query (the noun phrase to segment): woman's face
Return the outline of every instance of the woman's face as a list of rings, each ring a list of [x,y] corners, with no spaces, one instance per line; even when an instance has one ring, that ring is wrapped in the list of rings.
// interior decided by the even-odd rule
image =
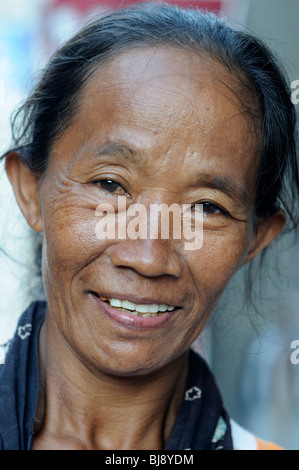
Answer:
[[[237,89],[235,79],[219,65],[178,49],[164,48],[140,48],[123,53],[97,70],[83,91],[78,111],[71,125],[53,147],[47,172],[40,185],[40,200],[43,220],[44,240],[43,275],[49,302],[49,317],[71,349],[91,368],[113,374],[131,376],[155,371],[185,352],[202,329],[230,278],[246,260],[252,239],[252,207],[254,196],[254,179],[259,146],[251,127],[252,122],[231,90]],[[148,209],[151,204],[203,204],[203,244],[199,250],[186,250],[183,239],[99,239],[95,232],[97,222],[96,209],[99,204],[109,204],[117,208],[117,196],[124,196],[128,206],[138,202]],[[128,301],[136,305],[154,306],[164,304],[175,308],[149,317],[112,307],[100,297]]]

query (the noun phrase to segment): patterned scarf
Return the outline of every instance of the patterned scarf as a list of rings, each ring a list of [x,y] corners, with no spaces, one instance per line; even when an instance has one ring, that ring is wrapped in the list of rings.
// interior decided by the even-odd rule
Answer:
[[[222,399],[214,378],[205,361],[195,352],[191,351],[189,359],[189,367],[184,399],[180,407],[176,420],[164,450],[232,450],[233,448],[229,418],[223,406]]]

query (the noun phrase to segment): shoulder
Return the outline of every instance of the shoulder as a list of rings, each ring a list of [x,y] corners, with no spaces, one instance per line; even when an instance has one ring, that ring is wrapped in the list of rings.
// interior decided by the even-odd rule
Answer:
[[[284,450],[284,449],[274,444],[270,443],[258,438],[253,434],[248,431],[242,427],[233,420],[231,420],[231,428],[233,444],[234,450]]]

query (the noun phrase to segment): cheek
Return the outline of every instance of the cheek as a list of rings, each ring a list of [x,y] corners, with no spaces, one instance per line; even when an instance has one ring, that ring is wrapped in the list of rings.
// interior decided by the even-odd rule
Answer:
[[[56,197],[50,199],[45,199],[43,215],[44,219],[44,231],[45,235],[44,244],[44,268],[47,272],[47,276],[51,277],[53,282],[64,282],[70,278],[74,277],[82,268],[90,263],[106,249],[107,241],[98,239],[95,232],[97,221],[95,214],[96,205],[77,194],[60,195],[56,193]]]
[[[192,263],[192,270],[194,274],[194,283],[199,291],[199,296],[203,301],[203,295],[208,304],[218,299],[233,275],[242,265],[247,252],[248,242],[248,236],[245,228],[236,228],[225,234],[221,233],[204,232],[203,244],[200,250],[190,256],[190,260],[189,264]]]

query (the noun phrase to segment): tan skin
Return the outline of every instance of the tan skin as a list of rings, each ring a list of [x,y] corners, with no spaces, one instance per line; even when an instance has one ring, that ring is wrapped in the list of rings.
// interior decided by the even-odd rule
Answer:
[[[256,234],[253,228],[252,211],[255,194],[255,176],[259,158],[258,132],[253,132],[252,121],[225,82],[236,88],[238,83],[220,65],[178,49],[166,48],[140,48],[121,54],[95,72],[80,98],[80,108],[72,123],[54,145],[46,174],[40,180],[22,164],[15,152],[7,158],[6,169],[20,207],[30,226],[35,230],[44,232],[43,275],[48,298],[47,316],[41,332],[40,351],[41,384],[34,449],[162,449],[169,436],[184,390],[189,349],[210,316],[228,282],[236,271],[255,256],[279,234],[284,224],[284,216],[280,213],[259,222]],[[192,204],[210,202],[212,210],[204,212],[204,241],[201,250],[187,252],[181,239],[98,240],[95,234],[95,208],[102,202],[116,204],[117,195],[126,195],[127,203]],[[176,306],[168,321],[158,327],[144,330],[117,323],[99,309],[91,292],[141,303],[163,303]],[[116,183],[108,188],[102,180],[112,180]]]

